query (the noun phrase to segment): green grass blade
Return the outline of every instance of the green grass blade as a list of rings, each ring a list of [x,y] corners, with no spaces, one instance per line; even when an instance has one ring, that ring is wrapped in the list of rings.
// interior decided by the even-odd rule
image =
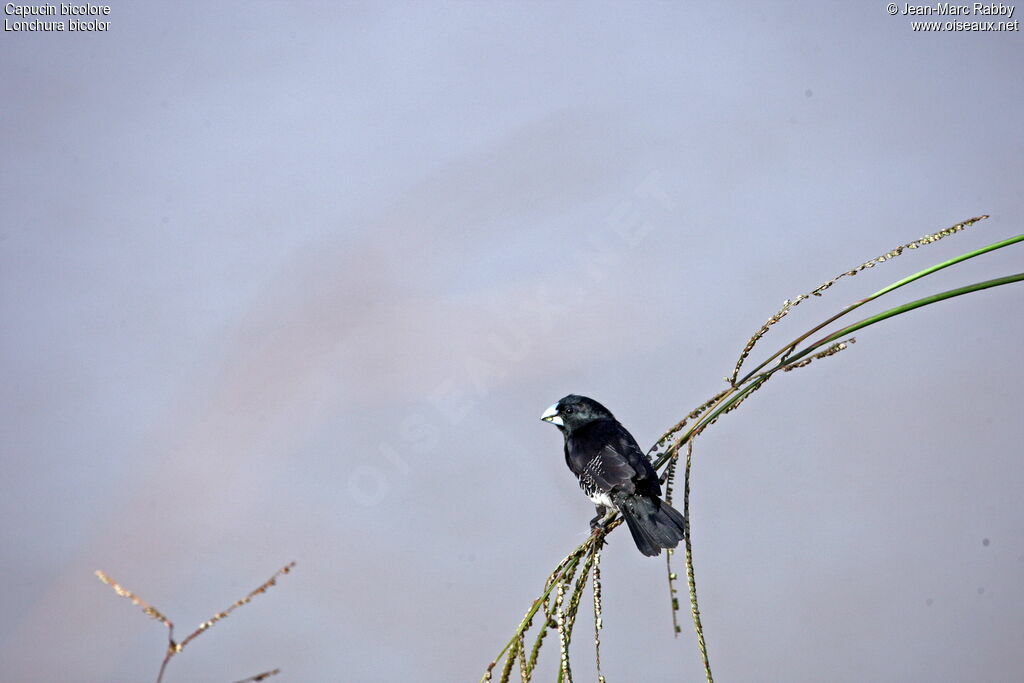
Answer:
[[[1024,232],[1022,234],[997,242],[937,264],[902,279],[887,286],[866,298],[865,301],[870,301],[876,298],[916,280],[931,274],[937,271],[969,259],[1019,242],[1024,241]]]
[[[780,357],[784,357],[783,365],[802,357],[805,353],[795,356],[785,356],[811,335],[856,309],[891,291],[938,271],[969,259],[1016,243],[1024,241],[1024,233],[1016,236],[980,248],[945,261],[908,276],[887,286],[875,293],[850,305],[797,338],[762,362],[735,384],[740,387],[760,372],[772,362]]]
[[[966,294],[1016,282],[1024,281],[1024,273],[1017,274],[980,282],[943,292],[907,303],[869,317],[834,332],[820,339],[787,360],[787,362],[796,361],[822,346],[864,328],[881,321],[913,310],[928,305]]]

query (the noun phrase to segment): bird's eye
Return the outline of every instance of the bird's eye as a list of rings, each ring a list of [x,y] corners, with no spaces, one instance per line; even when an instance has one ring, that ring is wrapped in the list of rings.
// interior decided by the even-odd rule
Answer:
[[[568,415],[573,414],[575,410],[571,407],[566,407],[563,412]]]

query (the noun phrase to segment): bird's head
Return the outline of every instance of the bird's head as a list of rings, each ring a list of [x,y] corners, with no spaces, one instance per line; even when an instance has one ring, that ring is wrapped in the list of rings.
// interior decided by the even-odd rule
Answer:
[[[568,433],[595,420],[602,419],[614,419],[609,410],[596,401],[587,397],[572,394],[563,398],[549,408],[542,414],[541,419],[555,425],[564,432]]]

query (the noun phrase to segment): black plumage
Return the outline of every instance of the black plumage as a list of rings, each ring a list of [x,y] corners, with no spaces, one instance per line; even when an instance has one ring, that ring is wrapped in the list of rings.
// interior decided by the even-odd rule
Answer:
[[[604,406],[590,398],[570,394],[544,412],[542,419],[558,426],[564,437],[564,451],[567,465],[576,476],[583,491],[597,506],[598,515],[591,522],[592,529],[601,526],[612,518],[616,512],[621,513],[639,550],[646,556],[658,556],[662,548],[674,548],[685,536],[684,516],[661,499],[661,487],[657,473],[632,436]]]

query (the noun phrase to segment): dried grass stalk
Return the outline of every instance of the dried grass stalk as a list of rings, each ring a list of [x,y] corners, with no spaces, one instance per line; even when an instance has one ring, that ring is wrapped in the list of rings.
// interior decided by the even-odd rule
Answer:
[[[242,605],[248,604],[257,595],[263,594],[275,585],[279,577],[290,572],[297,563],[291,562],[274,574],[271,578],[223,611],[216,614],[208,620],[200,624],[198,628],[179,643],[174,639],[174,624],[158,610],[127,589],[123,587],[102,571],[97,570],[95,574],[102,582],[108,585],[120,596],[130,599],[132,603],[143,608],[145,614],[163,623],[168,629],[168,646],[157,677],[157,683],[162,682],[167,666],[173,656],[181,652],[187,644]],[[261,681],[279,673],[279,668],[249,678],[242,681]]]

